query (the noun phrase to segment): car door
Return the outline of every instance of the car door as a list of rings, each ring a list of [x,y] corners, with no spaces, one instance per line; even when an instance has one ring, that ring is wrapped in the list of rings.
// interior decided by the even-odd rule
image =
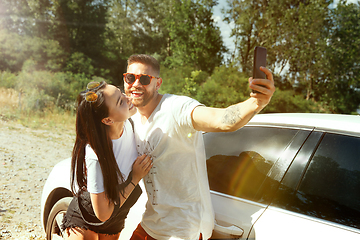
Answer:
[[[287,128],[263,126],[247,126],[239,130],[231,133],[206,133],[204,137],[207,159],[207,167],[212,200],[215,212],[216,224],[212,239],[245,238],[249,235],[252,226],[265,210],[271,199],[274,192],[277,188],[286,170],[310,132],[304,130]]]
[[[290,239],[298,240],[307,239],[311,240],[320,239],[336,240],[341,239],[360,239],[360,147],[360,136],[354,136],[332,133],[314,132],[302,148],[286,174],[272,202],[255,224],[251,233],[251,237],[258,240],[267,239],[285,240]],[[313,146],[316,146],[315,152]]]

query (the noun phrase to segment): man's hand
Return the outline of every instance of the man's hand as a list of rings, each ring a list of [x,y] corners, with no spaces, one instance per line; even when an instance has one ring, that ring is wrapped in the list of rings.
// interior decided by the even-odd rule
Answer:
[[[264,72],[266,74],[267,78],[268,79],[257,79],[249,78],[249,85],[250,89],[255,90],[259,93],[252,92],[250,95],[251,97],[256,99],[257,101],[258,108],[259,108],[257,112],[259,112],[269,103],[272,96],[275,91],[273,76],[270,70],[266,69],[268,68],[261,67],[260,70]],[[261,85],[263,86],[258,86]]]

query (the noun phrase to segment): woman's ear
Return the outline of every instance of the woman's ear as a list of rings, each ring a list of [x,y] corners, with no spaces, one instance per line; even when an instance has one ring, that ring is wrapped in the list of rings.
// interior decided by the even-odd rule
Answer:
[[[108,118],[104,118],[100,121],[106,125],[110,125],[109,126],[113,124],[114,123],[111,119],[107,117]]]

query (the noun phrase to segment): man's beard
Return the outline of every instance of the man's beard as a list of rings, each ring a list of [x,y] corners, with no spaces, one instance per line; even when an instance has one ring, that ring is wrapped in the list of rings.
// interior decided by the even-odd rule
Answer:
[[[154,96],[154,92],[152,92],[144,91],[144,93],[141,98],[141,99],[132,98],[132,102],[135,107],[139,108],[144,107],[152,100]]]

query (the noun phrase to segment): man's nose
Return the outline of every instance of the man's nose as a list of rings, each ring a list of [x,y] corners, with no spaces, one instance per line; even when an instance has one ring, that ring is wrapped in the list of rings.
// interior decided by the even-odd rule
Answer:
[[[142,84],[140,82],[140,77],[135,77],[135,82],[131,85],[136,86],[142,86]]]

